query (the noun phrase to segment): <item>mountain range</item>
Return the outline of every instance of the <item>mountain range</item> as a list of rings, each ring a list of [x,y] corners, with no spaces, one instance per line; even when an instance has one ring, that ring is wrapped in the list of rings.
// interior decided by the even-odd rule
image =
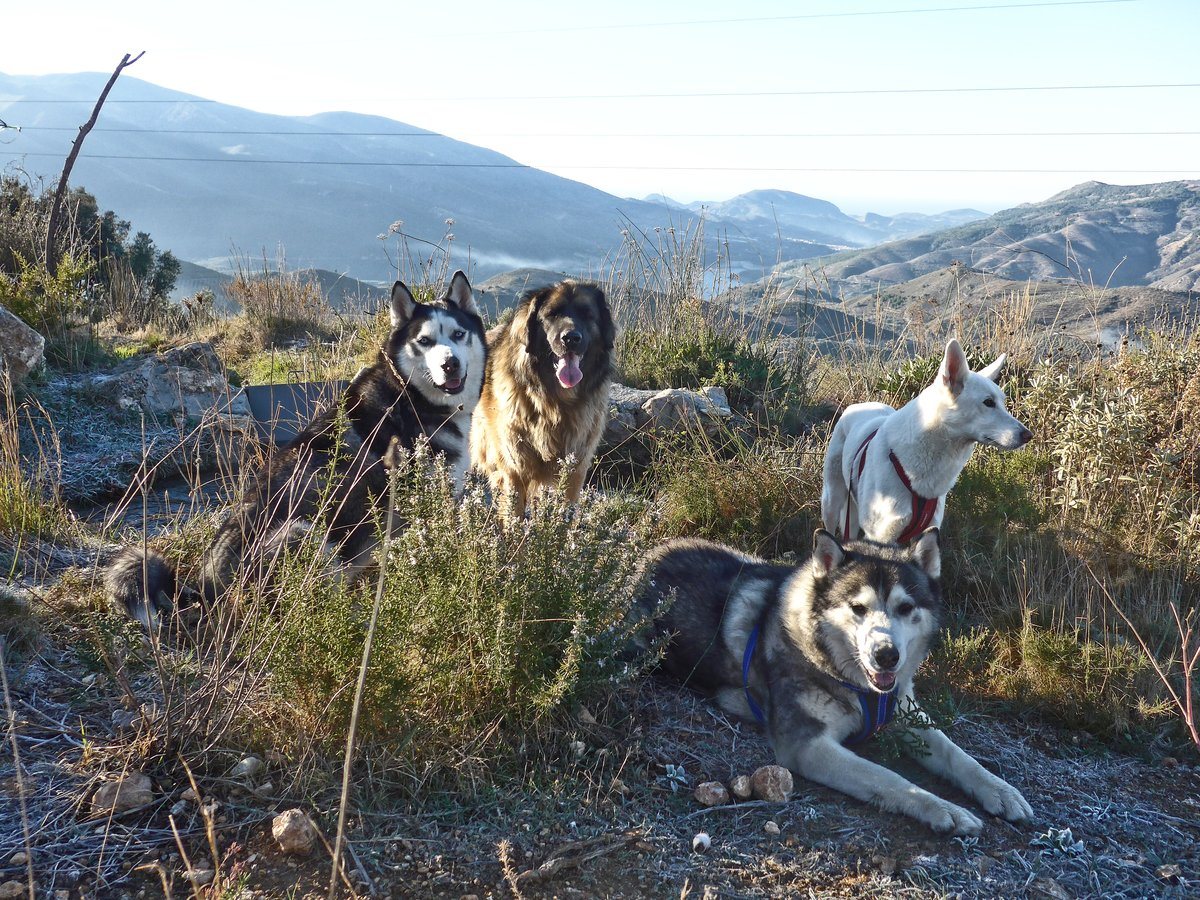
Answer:
[[[1010,281],[1054,281],[1105,288],[1142,287],[1173,292],[1200,291],[1200,180],[1125,186],[1090,182],[1083,183],[1039,202],[1023,204],[967,225],[804,262],[784,262],[777,267],[772,277],[803,289],[806,283],[832,297],[871,294],[958,264]]]
[[[761,274],[779,260],[807,259],[981,217],[978,211],[958,210],[937,217],[917,214],[849,216],[829,202],[783,191],[755,191],[724,202],[681,204],[661,198],[620,198],[578,182],[529,167],[502,154],[390,119],[341,111],[298,117],[263,114],[174,91],[125,75],[116,83],[74,169],[72,179],[175,255],[211,268],[228,270],[237,255],[276,258],[281,247],[291,267],[332,269],[368,281],[390,281],[406,234],[409,253],[427,256],[435,244],[453,247],[453,265],[471,268],[476,279],[521,265],[580,272],[592,269],[621,246],[623,232],[652,234],[655,227],[692,228],[703,210],[710,242],[720,241],[735,271]],[[74,136],[107,78],[101,73],[36,76],[0,76],[0,118],[21,131],[7,130],[0,146],[0,163],[54,180]]]

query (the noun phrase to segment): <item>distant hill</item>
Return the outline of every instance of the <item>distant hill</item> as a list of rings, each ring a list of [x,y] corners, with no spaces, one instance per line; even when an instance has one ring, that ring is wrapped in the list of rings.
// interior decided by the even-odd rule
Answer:
[[[860,219],[846,214],[831,202],[783,190],[756,190],[719,202],[702,201],[682,204],[659,193],[645,199],[678,209],[698,212],[703,209],[716,220],[745,228],[757,226],[772,234],[781,233],[792,239],[860,247],[957,226],[985,218],[988,214],[972,209],[959,209],[936,214],[900,213],[894,216],[870,213]]]
[[[987,317],[1028,317],[1029,322],[1072,336],[1090,347],[1099,344],[1110,346],[1133,334],[1140,325],[1171,326],[1184,323],[1194,327],[1200,323],[1200,292],[1183,293],[1142,286],[1103,287],[1063,281],[1018,281],[1000,277],[963,265],[954,265],[896,285],[881,287],[878,293],[848,299],[839,307],[849,313],[876,318],[898,333],[907,327],[925,330],[932,326],[942,330],[965,318],[980,321]]]
[[[288,266],[346,272],[365,281],[389,282],[401,249],[398,235],[379,240],[394,223],[411,237],[409,252],[428,257],[431,241],[453,248],[452,266],[471,262],[475,279],[517,267],[585,272],[621,246],[622,229],[654,236],[654,227],[690,228],[705,208],[709,246],[727,256],[734,271],[756,277],[779,261],[812,258],[956,222],[973,211],[957,211],[932,217],[909,214],[854,219],[827,202],[783,191],[755,191],[722,203],[682,205],[666,199],[621,199],[590,186],[526,166],[502,154],[390,119],[339,111],[297,118],[263,114],[174,91],[125,75],[117,82],[72,174],[72,182],[153,236],[158,246],[212,270],[227,271],[234,257],[285,254]],[[56,179],[73,137],[108,76],[104,73],[38,76],[0,76],[0,113],[9,124],[22,126],[0,145],[0,165],[17,164],[30,173]]]
[[[293,271],[288,269],[288,275],[303,282],[316,281],[334,309],[353,311],[372,311],[390,295],[390,288],[358,281],[346,275],[322,269],[301,269]],[[189,262],[181,262],[181,270],[171,297],[177,301],[203,290],[213,291],[218,311],[224,313],[236,312],[239,307],[228,295],[226,288],[233,280],[234,276]],[[253,276],[261,275],[261,268],[250,271]]]
[[[1200,291],[1200,181],[1181,181],[1123,187],[1088,181],[1039,203],[1024,204],[971,224],[804,263],[788,262],[776,268],[775,277],[793,284],[822,290],[827,296],[856,296],[912,280],[958,263],[1003,279],[1070,282],[1105,287],[1144,287],[1173,292]]]

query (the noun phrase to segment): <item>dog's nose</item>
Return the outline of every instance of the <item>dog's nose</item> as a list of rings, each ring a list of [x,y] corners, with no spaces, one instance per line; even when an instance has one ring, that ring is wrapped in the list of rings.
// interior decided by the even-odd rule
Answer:
[[[577,349],[582,342],[582,334],[577,330],[571,330],[562,335],[562,344],[569,350]]]
[[[1022,429],[1019,435],[1019,446],[1023,446],[1033,439],[1032,432],[1027,429]]]
[[[895,668],[899,661],[900,655],[896,647],[889,645],[885,645],[876,649],[874,653],[874,662],[883,670],[890,670]]]
[[[449,375],[454,375],[458,373],[461,367],[461,363],[457,357],[449,356],[442,362],[441,367],[444,372]]]

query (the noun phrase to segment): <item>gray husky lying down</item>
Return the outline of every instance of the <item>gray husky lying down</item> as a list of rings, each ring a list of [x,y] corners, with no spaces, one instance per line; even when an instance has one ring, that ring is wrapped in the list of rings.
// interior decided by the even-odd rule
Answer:
[[[655,628],[668,642],[661,668],[684,683],[710,693],[726,712],[759,721],[764,726],[780,764],[809,779],[885,809],[903,813],[942,833],[975,834],[983,823],[973,813],[912,784],[903,777],[854,753],[844,744],[865,741],[902,707],[910,718],[929,723],[913,699],[912,678],[938,628],[941,611],[939,536],[931,527],[907,549],[868,542],[841,544],[826,530],[816,531],[812,560],[798,567],[775,565],[716,544],[695,540],[675,540],[653,550],[646,559],[638,601],[647,614],[656,615]],[[988,812],[1013,822],[1028,819],[1033,811],[1018,790],[985,769],[937,729],[918,730],[929,752],[915,757],[925,768],[962,789]]]

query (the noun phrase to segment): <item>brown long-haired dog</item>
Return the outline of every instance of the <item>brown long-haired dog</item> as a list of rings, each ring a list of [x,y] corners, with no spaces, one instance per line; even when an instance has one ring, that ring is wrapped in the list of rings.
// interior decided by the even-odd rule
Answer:
[[[578,498],[606,421],[616,330],[602,290],[596,285],[566,281],[530,292],[522,298],[511,321],[487,332],[489,350],[486,382],[471,423],[470,444],[472,464],[489,478],[494,493],[511,503],[510,511],[520,516],[537,491],[557,484],[563,462],[572,456],[575,464],[567,479],[567,497],[573,501]]]

